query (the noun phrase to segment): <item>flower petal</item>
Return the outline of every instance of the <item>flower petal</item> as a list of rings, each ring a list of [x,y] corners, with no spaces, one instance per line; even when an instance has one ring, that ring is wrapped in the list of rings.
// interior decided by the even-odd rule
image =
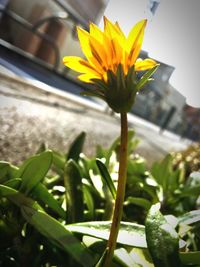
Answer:
[[[93,67],[97,68],[98,72],[102,72],[102,67],[100,63],[94,57],[91,50],[90,43],[90,37],[89,33],[84,30],[81,28],[77,27],[77,31],[79,40],[80,42],[81,48],[84,54],[89,62]]]
[[[104,70],[104,67],[107,67],[108,57],[107,59],[106,53],[103,46],[102,46],[100,42],[91,36],[90,37],[89,42],[91,50],[92,55],[98,62],[102,67]]]
[[[130,31],[127,39],[126,46],[127,49],[130,53],[130,51],[132,48],[132,47],[137,40],[140,35],[145,28],[146,24],[147,24],[147,20],[145,19],[140,21],[130,30],[132,31]]]
[[[91,74],[86,73],[88,74],[82,74],[78,76],[78,79],[84,82],[91,83],[92,83],[94,82],[90,80],[93,79],[101,79],[101,77],[100,76],[96,76]]]
[[[140,52],[143,40],[144,35],[144,31],[147,21],[148,20],[143,20],[139,22],[133,27],[128,36],[126,44],[126,49],[128,53],[128,59],[127,64],[130,66],[132,66],[135,62]]]
[[[150,69],[156,66],[156,65],[160,65],[157,62],[152,59],[146,58],[148,59],[142,60],[143,59],[138,59],[135,63],[135,70],[137,71],[141,71]]]
[[[110,38],[108,39],[117,39],[121,46],[123,47],[125,40],[126,39],[124,35],[120,29],[117,23],[115,24],[114,24],[104,16],[104,30],[105,34]]]
[[[110,40],[107,35],[102,32],[95,24],[91,23],[90,24],[90,36],[91,36],[95,39],[101,44],[104,49],[106,56],[107,61],[107,65],[110,66],[112,65],[112,55],[113,57],[112,51],[113,53],[111,45]]]
[[[81,46],[82,49],[86,57],[90,63],[92,65],[97,68],[97,69],[99,73],[102,73],[103,69],[107,64],[106,64],[108,61],[108,56],[106,55],[105,48],[96,38],[96,37],[91,36],[89,33],[84,30],[80,28],[78,28],[78,35]]]
[[[116,68],[112,70],[115,72],[117,68],[118,63],[119,64],[122,63],[123,57],[123,50],[119,43],[117,38],[115,38],[111,40],[112,47],[113,51],[113,59],[112,59],[114,67]]]
[[[110,21],[104,16],[104,29],[105,35],[109,40],[111,51],[111,62],[108,69],[112,70],[115,74],[117,67],[118,64],[123,64],[123,59],[124,49],[123,49],[125,42],[126,39],[117,22],[114,24]]]
[[[82,73],[86,73],[98,75],[98,72],[86,61],[79,57],[67,56],[63,58],[63,63],[68,67],[78,72]]]
[[[115,77],[119,64],[123,69],[125,76],[133,65],[136,71],[141,71],[150,69],[158,65],[154,60],[150,59],[141,60],[143,59],[136,60],[140,52],[143,40],[145,27],[148,20],[143,20],[137,23],[130,32],[127,39],[122,31],[118,23],[113,23],[104,16],[104,31],[100,30],[100,28],[94,24],[90,22],[90,31],[89,33],[81,28],[77,27],[78,36],[82,50],[87,59],[87,61],[79,57],[64,57],[63,61],[66,66],[83,74],[78,77],[79,80],[90,83],[94,83],[93,79],[97,79],[107,83],[108,81],[108,74],[110,70]]]
[[[117,29],[119,34],[121,37],[122,38],[125,40],[126,38],[123,32],[120,27],[118,22],[115,22],[115,25]]]
[[[83,52],[87,58],[91,56],[91,50],[89,44],[89,33],[83,29],[79,27],[77,27],[77,31],[79,40],[81,47],[81,48]]]
[[[90,36],[94,37],[96,39],[102,44],[103,44],[104,38],[104,33],[100,30],[98,26],[97,27],[94,23],[90,23]]]

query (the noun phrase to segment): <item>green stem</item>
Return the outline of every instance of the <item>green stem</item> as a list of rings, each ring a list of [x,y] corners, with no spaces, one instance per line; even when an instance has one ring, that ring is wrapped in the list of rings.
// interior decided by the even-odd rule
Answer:
[[[111,227],[109,239],[107,245],[107,247],[108,251],[107,251],[103,267],[110,267],[116,245],[117,238],[120,226],[121,218],[122,220],[123,206],[125,194],[126,181],[127,173],[127,154],[128,132],[127,113],[121,113],[121,139],[120,148],[119,163],[118,182],[116,198],[113,217]]]

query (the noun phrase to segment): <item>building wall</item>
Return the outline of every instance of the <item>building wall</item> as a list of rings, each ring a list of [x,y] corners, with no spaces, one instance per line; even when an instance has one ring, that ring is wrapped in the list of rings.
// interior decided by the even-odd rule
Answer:
[[[15,12],[19,15],[28,20],[29,17],[31,13],[33,8],[38,5],[42,7],[40,8],[44,8],[49,5],[50,0],[34,0],[30,1],[24,0],[10,0],[9,3],[9,8]]]
[[[140,93],[137,97],[132,112],[160,126],[164,125],[171,130],[175,129],[178,124],[183,123],[183,118],[182,113],[185,103],[185,97],[178,92],[169,82],[170,77],[174,71],[174,67],[161,62],[159,61],[160,65],[154,75],[154,80],[149,83]],[[148,53],[142,50],[140,56],[142,58],[148,58]],[[165,123],[170,113],[172,114],[167,124]]]
[[[104,10],[108,2],[108,0],[83,0],[66,0],[79,14],[87,20],[90,21],[95,22],[99,21],[101,14]]]
[[[48,23],[44,24],[40,27],[40,31],[51,35],[60,49],[60,69],[65,68],[62,63],[62,58],[66,55],[70,55],[83,56],[80,47],[79,43],[73,33],[75,25],[72,21],[66,20],[61,20],[59,21],[52,21]],[[55,54],[52,48],[48,43],[44,43],[41,38],[38,37],[34,34],[26,30],[19,25],[10,21],[11,27],[10,26],[13,44],[19,47],[23,50],[28,52],[52,64],[55,62]],[[30,1],[24,0],[10,0],[9,5],[9,9],[26,20],[27,21],[32,24],[36,22],[40,19],[53,14],[63,11],[60,6],[59,6],[51,0],[34,0]],[[77,11],[80,15],[86,19],[96,21],[102,13],[105,7],[108,0],[86,0],[82,1],[78,0],[65,0],[69,5]]]

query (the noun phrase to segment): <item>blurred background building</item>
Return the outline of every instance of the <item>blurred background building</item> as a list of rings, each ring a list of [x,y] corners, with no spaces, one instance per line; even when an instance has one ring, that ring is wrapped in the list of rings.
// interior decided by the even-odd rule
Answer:
[[[77,54],[82,55],[78,43],[76,39],[75,30],[76,25],[80,25],[86,29],[88,25],[88,21],[98,22],[107,4],[108,0],[83,0],[85,1],[77,0],[35,0],[31,1],[21,0],[1,0],[1,13],[3,13],[1,17],[1,25],[0,30],[2,38],[17,47],[50,64],[54,64],[56,60],[59,61],[59,67],[63,67],[61,58],[65,55]],[[45,38],[36,34],[37,31],[41,32],[49,36],[49,38]],[[57,56],[55,50],[55,46],[59,47],[59,59],[54,58]]]
[[[19,68],[26,74],[64,90],[68,90],[65,81],[74,77],[75,73],[62,65],[62,56],[71,55],[83,56],[76,35],[76,26],[78,25],[87,29],[90,21],[97,23],[99,22],[109,1],[107,0],[35,0],[30,1],[24,0],[0,0],[0,64],[6,64],[11,67]],[[132,110],[133,113],[155,124],[160,126],[161,130],[167,129],[183,137],[187,137],[196,141],[200,139],[200,110],[186,105],[185,98],[174,88],[170,85],[169,80],[175,68],[160,61],[160,66],[154,76],[155,80],[150,83],[145,89],[141,91]],[[159,0],[155,0],[150,2],[150,11],[154,14],[159,4]],[[144,58],[148,57],[148,52],[142,51],[140,57]]]

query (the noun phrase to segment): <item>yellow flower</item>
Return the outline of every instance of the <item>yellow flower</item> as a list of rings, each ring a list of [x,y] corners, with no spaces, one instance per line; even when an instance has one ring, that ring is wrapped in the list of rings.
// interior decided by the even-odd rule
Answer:
[[[132,29],[127,38],[124,34],[117,23],[114,24],[105,17],[104,18],[104,31],[102,31],[94,24],[90,22],[90,28],[88,32],[79,27],[77,28],[78,36],[82,50],[86,58],[86,60],[79,57],[67,56],[63,58],[63,63],[68,67],[82,74],[77,77],[84,82],[93,83],[98,87],[98,90],[90,90],[89,94],[100,97],[106,101],[115,112],[129,111],[132,105],[136,94],[136,91],[141,88],[136,88],[137,82],[135,72],[147,70],[154,68],[158,65],[153,59],[147,59],[143,60],[138,58],[141,48],[143,40],[144,32],[147,21],[143,20],[137,23]],[[131,98],[132,103],[126,104],[126,103],[119,103],[124,99],[125,102],[129,100],[127,98]],[[145,83],[149,81],[149,74],[145,81]],[[109,102],[117,101],[118,104]],[[122,98],[122,93],[124,94]]]

